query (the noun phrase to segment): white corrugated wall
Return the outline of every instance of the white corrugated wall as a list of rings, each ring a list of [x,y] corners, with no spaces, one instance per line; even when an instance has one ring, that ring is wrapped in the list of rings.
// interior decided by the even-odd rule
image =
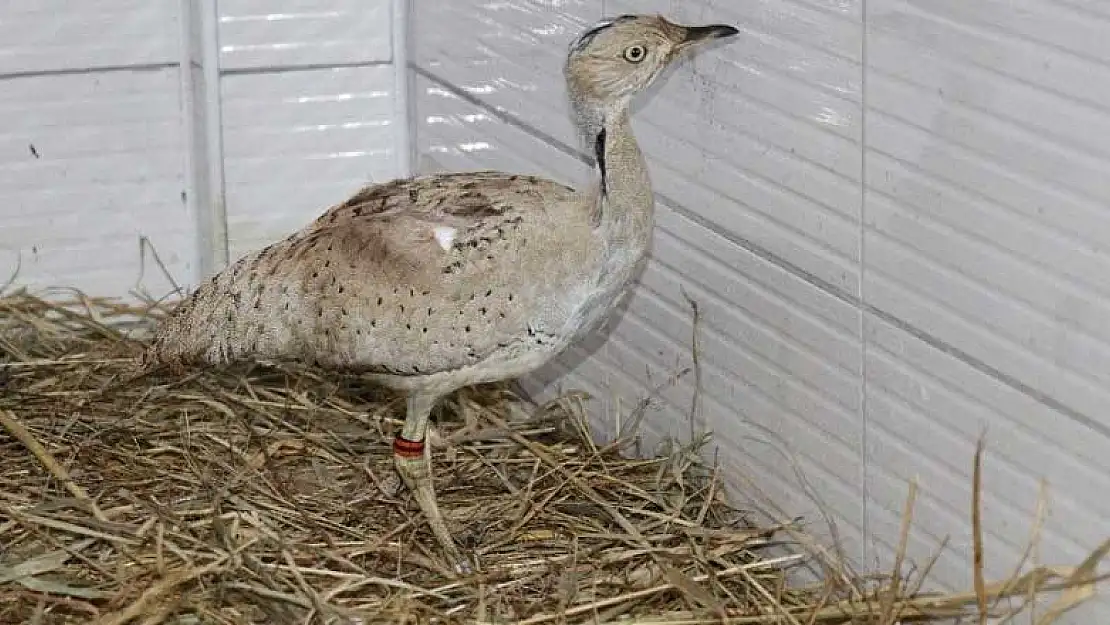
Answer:
[[[607,337],[590,340],[530,384],[533,391],[576,388],[592,391],[601,427],[610,435],[643,396],[657,394],[644,422],[649,438],[688,434],[694,379],[672,375],[691,364],[691,311],[686,294],[700,305],[701,408],[694,427],[709,428],[735,484],[754,479],[789,515],[805,515],[817,530],[823,523],[813,493],[834,516],[846,552],[867,567],[889,563],[910,478],[921,483],[912,553],[921,563],[947,535],[952,545],[936,567],[934,583],[954,588],[970,587],[970,471],[975,439],[987,427],[985,519],[988,575],[1006,577],[1027,543],[1041,477],[1049,481],[1051,509],[1040,555],[1062,563],[1076,563],[1110,531],[1110,379],[1110,92],[1110,10],[1097,3],[1068,0],[671,0],[521,0],[510,2],[417,2],[414,50],[420,170],[506,167],[581,184],[591,173],[568,119],[560,70],[568,41],[602,15],[657,10],[682,21],[733,23],[742,36],[677,71],[633,120],[652,171],[660,208],[653,258],[629,308]],[[1110,604],[1104,600],[1073,614],[1069,623],[1105,622]]]
[[[89,3],[61,0],[5,3],[0,21],[0,244],[0,282],[18,270],[18,283],[41,286],[80,285],[94,292],[124,292],[139,280],[140,234],[155,241],[163,261],[174,275],[187,275],[194,263],[194,221],[184,208],[183,158],[186,140],[181,130],[179,65],[181,52],[176,1],[117,0]],[[148,265],[145,277],[153,290],[165,291],[169,284]]]
[[[33,287],[76,286],[91,294],[119,296],[138,286],[158,298],[173,290],[165,272],[186,287],[235,256],[289,233],[366,183],[390,179],[407,171],[406,123],[397,99],[392,0],[159,0],[48,0],[10,3],[0,12],[0,284],[18,269],[16,284]]]
[[[303,226],[328,206],[341,201],[367,182],[388,180],[398,175],[394,87],[391,0],[332,0],[308,2],[301,0],[219,0],[222,92],[228,217],[232,257],[268,244]]]

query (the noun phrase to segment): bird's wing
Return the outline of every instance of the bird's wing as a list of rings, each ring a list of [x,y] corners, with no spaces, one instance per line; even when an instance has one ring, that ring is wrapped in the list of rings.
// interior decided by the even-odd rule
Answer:
[[[576,191],[572,188],[544,178],[493,171],[437,173],[371,185],[360,190],[343,203],[331,208],[309,225],[306,230],[354,222],[391,219],[399,216],[436,222],[460,223],[458,220],[473,221],[519,211],[542,210],[545,205],[571,197]]]

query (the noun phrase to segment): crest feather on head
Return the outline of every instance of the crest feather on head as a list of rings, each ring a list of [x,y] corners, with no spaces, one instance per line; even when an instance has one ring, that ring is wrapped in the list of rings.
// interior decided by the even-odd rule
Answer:
[[[571,43],[570,50],[573,53],[579,52],[587,46],[598,34],[615,25],[621,23],[636,20],[638,16],[625,14],[617,17],[603,19],[587,30],[575,40]]]

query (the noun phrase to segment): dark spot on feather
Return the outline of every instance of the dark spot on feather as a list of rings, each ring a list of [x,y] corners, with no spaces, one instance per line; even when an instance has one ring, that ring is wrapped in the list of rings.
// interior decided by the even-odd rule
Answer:
[[[377,299],[377,305],[380,306],[383,304],[383,298],[379,296]]]

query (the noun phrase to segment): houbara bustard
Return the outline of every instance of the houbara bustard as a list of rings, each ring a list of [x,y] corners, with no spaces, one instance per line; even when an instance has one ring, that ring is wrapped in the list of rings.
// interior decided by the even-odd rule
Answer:
[[[465,386],[515,378],[536,370],[607,318],[634,281],[652,238],[654,201],[646,164],[630,127],[630,104],[686,49],[739,32],[728,25],[683,26],[656,15],[626,15],[597,23],[573,41],[563,70],[580,131],[591,141],[597,163],[597,182],[582,192],[539,177],[488,171],[432,174],[367,186],[286,239],[243,257],[196,289],[161,326],[142,359],[146,370],[164,363],[179,372],[186,364],[218,364],[244,360],[301,361],[361,374],[407,395],[404,428],[393,444],[396,468],[419,504],[436,539],[458,572],[472,570],[458,549],[436,503],[429,449],[424,445],[431,408],[444,396]]]

